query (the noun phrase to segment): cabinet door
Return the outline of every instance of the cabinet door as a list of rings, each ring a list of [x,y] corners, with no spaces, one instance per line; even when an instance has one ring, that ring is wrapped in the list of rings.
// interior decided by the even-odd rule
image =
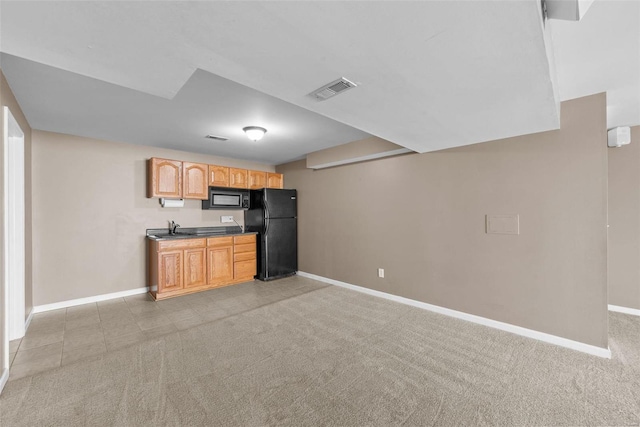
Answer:
[[[158,253],[159,260],[158,265],[158,293],[160,294],[168,292],[183,290],[183,250],[176,250],[174,251],[162,252]]]
[[[283,175],[278,173],[267,173],[267,188],[283,189]]]
[[[256,260],[254,254],[254,258],[248,260],[235,262],[234,269],[234,279],[238,281],[249,281],[253,280],[256,274]]]
[[[208,285],[213,286],[223,284],[233,280],[233,246],[227,247],[207,248],[207,269]]]
[[[185,162],[183,162],[183,185],[184,183],[183,196],[186,199],[199,199],[204,200],[208,198],[208,165],[204,164]]]
[[[209,185],[219,187],[229,187],[229,167],[219,166],[213,165],[209,165]]]
[[[205,286],[207,284],[206,267],[206,248],[202,248],[198,249],[192,249],[184,250],[184,288]]]
[[[260,189],[266,187],[267,173],[265,172],[249,170],[248,172],[249,184],[249,189]]]
[[[173,160],[153,158],[148,161],[148,184],[147,197],[157,197],[178,198],[182,198],[182,162]]]
[[[248,174],[246,169],[229,168],[230,180],[230,187],[237,188],[248,188]]]

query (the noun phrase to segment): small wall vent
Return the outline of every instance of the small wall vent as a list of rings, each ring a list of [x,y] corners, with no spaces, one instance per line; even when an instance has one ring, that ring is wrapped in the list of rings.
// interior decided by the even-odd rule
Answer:
[[[228,138],[220,136],[210,135],[211,134],[207,135],[206,134],[205,138],[210,139],[212,139],[218,141],[227,141],[228,139]]]
[[[320,101],[328,99],[336,95],[344,92],[349,89],[353,88],[357,86],[356,84],[343,77],[326,85],[316,90],[309,94],[311,96]]]

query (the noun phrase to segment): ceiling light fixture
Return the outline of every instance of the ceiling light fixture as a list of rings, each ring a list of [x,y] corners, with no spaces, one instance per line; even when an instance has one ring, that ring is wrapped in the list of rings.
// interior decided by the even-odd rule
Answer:
[[[265,128],[254,126],[250,126],[243,128],[243,130],[249,139],[255,142],[260,140],[264,136],[267,131]]]

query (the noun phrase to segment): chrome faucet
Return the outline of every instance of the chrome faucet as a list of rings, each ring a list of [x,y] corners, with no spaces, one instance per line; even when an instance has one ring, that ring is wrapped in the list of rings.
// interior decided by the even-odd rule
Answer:
[[[169,230],[169,234],[171,235],[175,235],[176,233],[177,228],[181,226],[180,225],[175,223],[176,222],[172,220],[170,223]]]

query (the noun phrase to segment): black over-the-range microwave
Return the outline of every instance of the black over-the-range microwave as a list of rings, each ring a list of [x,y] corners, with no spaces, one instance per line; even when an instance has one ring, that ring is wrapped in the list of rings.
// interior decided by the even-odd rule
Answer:
[[[222,187],[209,187],[209,198],[202,201],[202,209],[225,209],[229,210],[234,209],[241,209],[245,210],[249,209],[250,205],[249,191],[247,190]]]

